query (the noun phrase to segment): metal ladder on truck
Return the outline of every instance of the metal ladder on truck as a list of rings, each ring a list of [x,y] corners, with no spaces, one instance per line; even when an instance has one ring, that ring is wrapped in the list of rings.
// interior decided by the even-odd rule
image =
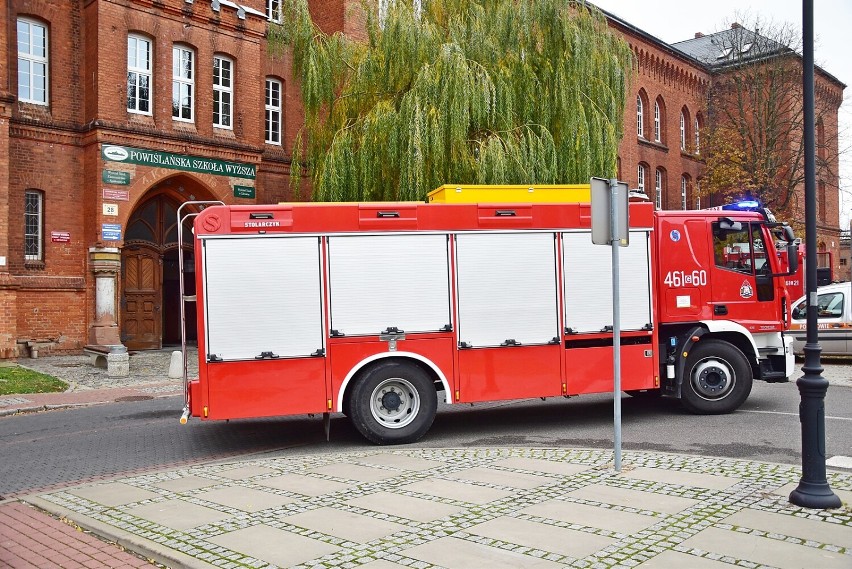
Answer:
[[[184,394],[184,405],[180,419],[180,424],[186,424],[190,413],[189,403],[189,384],[187,362],[186,302],[196,302],[197,298],[196,294],[189,295],[185,294],[184,258],[183,237],[183,222],[196,216],[201,212],[189,211],[184,213],[183,209],[188,206],[200,206],[200,210],[211,205],[225,205],[223,201],[215,200],[211,201],[186,201],[177,208],[177,230],[179,277],[179,294],[181,295],[180,308],[181,354],[182,377]]]

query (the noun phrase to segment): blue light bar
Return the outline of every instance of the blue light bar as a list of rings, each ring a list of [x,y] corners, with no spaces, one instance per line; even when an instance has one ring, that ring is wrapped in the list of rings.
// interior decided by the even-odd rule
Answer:
[[[736,202],[732,203],[721,206],[723,210],[757,211],[761,211],[762,207],[759,201],[755,200],[742,200],[744,201]]]

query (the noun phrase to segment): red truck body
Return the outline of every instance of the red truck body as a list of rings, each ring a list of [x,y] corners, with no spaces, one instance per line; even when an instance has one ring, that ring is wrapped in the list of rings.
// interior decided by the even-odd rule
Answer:
[[[552,203],[355,203],[208,207],[197,216],[194,229],[198,314],[199,377],[187,383],[187,411],[193,416],[214,420],[303,414],[344,412],[363,435],[375,443],[409,442],[422,436],[432,423],[438,396],[447,404],[612,392],[613,386],[611,249],[591,244],[589,203]],[[772,224],[755,212],[655,211],[651,203],[630,203],[630,244],[620,252],[622,390],[635,395],[654,393],[680,398],[687,408],[697,413],[724,413],[736,409],[748,396],[753,378],[784,382],[792,372],[792,352],[784,332],[789,298],[782,273],[786,270],[779,255],[761,256],[764,243],[773,243]],[[740,262],[732,267],[730,252],[738,243]]]

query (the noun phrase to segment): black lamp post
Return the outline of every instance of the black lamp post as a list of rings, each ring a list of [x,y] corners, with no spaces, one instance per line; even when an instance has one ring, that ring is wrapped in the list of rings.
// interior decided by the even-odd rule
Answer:
[[[797,488],[789,496],[789,502],[802,507],[822,509],[839,508],[842,502],[832,491],[827,481],[825,459],[825,412],[824,401],[829,382],[820,375],[823,371],[820,361],[821,347],[818,340],[817,315],[816,211],[814,89],[813,18],[813,0],[803,0],[803,80],[805,175],[806,264],[807,326],[806,344],[804,348],[805,362],[802,368],[804,375],[796,381],[801,397],[799,412],[802,434],[802,477]]]

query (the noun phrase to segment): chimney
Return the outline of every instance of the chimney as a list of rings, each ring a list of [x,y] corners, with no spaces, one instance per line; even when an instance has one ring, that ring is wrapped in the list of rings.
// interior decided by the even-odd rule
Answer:
[[[735,22],[731,24],[731,29],[738,29],[742,27],[739,23]]]
[[[704,34],[701,32],[696,32],[694,38],[695,36],[695,40],[696,39],[704,37]]]

